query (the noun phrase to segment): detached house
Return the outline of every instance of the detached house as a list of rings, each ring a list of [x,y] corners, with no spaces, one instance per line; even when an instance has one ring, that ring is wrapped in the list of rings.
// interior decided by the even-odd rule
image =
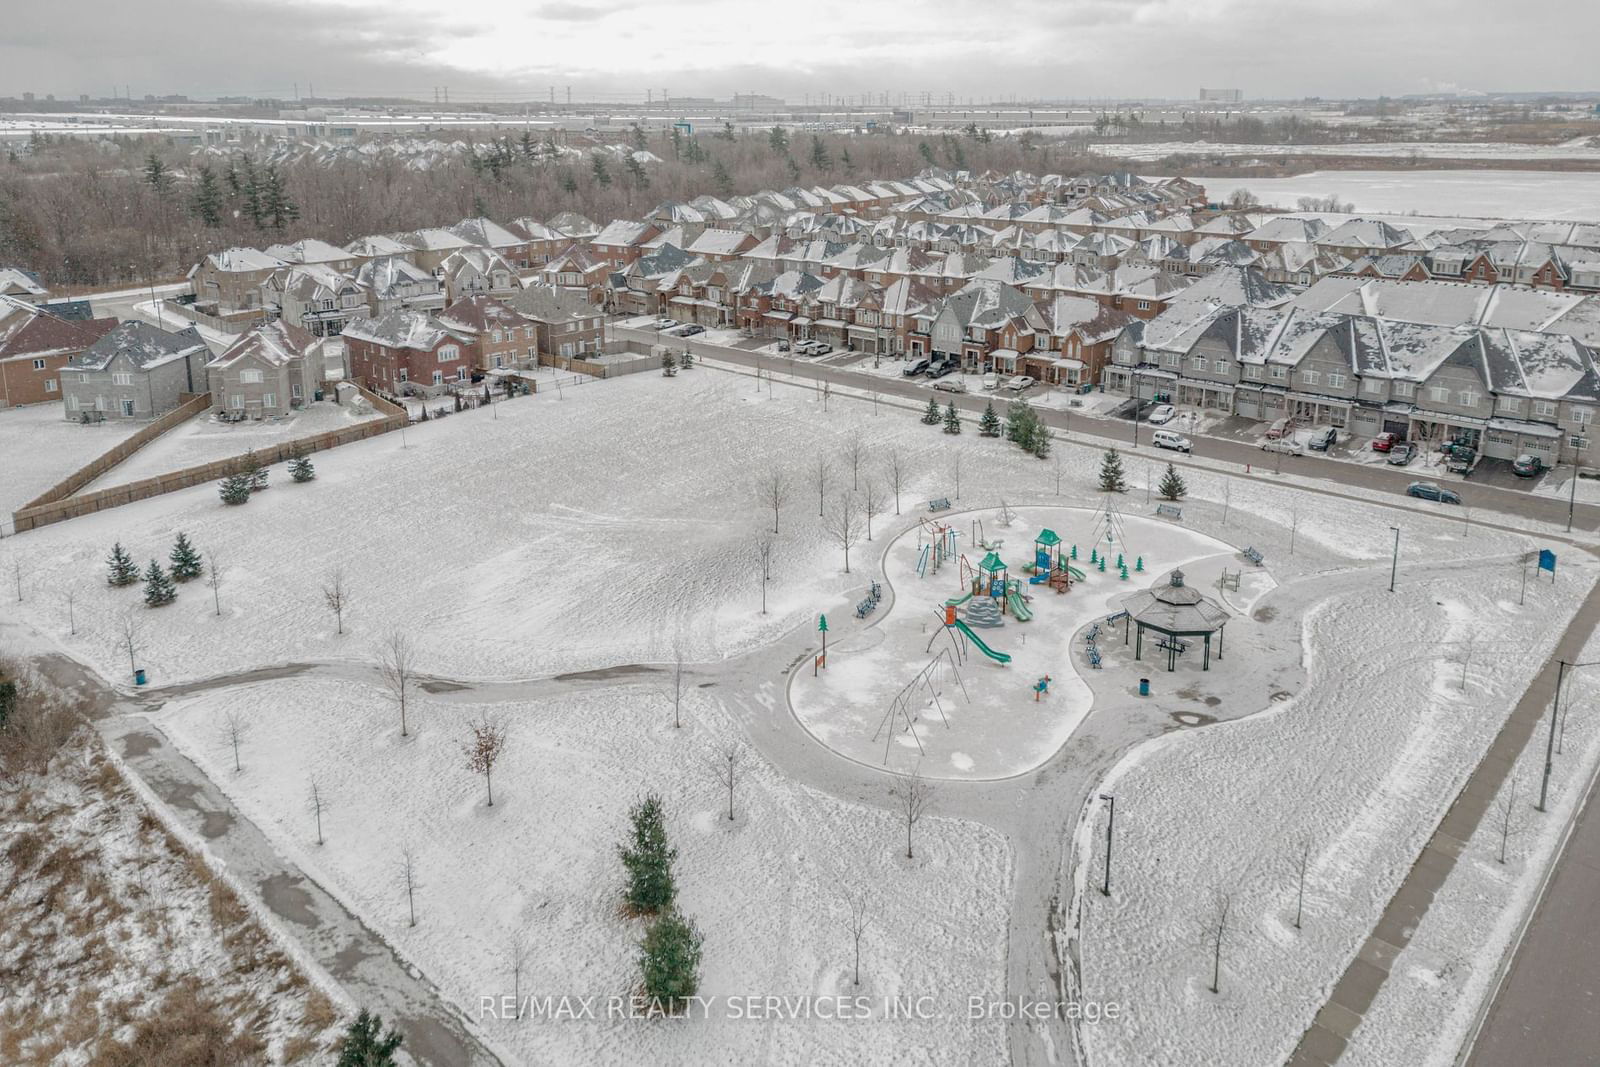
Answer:
[[[263,314],[262,287],[274,273],[290,265],[284,261],[255,249],[235,247],[209,254],[189,272],[189,280],[198,310],[222,318],[259,316]]]
[[[400,256],[386,256],[366,261],[358,270],[355,280],[367,297],[367,316],[376,317],[396,309],[434,310],[444,307],[445,300],[442,283],[435,275]]]
[[[470,338],[442,325],[429,314],[411,310],[396,310],[376,318],[358,318],[347,324],[343,337],[351,376],[370,389],[393,394],[416,393],[431,396],[445,391],[452,385],[469,381],[472,373]]]
[[[589,302],[581,295],[550,286],[530,286],[511,295],[505,302],[517,313],[534,324],[538,352],[543,355],[578,357],[602,351],[604,343],[604,321],[602,308]]]
[[[441,262],[439,270],[449,300],[458,300],[469,295],[483,293],[504,296],[521,287],[521,281],[516,269],[508,260],[493,250],[482,248],[466,248],[452,253]]]
[[[0,297],[5,297],[31,304],[42,303],[48,298],[48,291],[39,281],[34,273],[15,268],[0,268]]]
[[[214,414],[230,417],[255,419],[286,415],[312,399],[321,383],[321,362],[317,340],[311,333],[281,319],[244,334],[207,365]]]
[[[338,335],[349,318],[366,313],[368,304],[365,292],[354,279],[329,267],[321,265],[300,265],[275,272],[263,286],[263,304],[276,305],[282,318],[318,337]]]
[[[118,324],[114,318],[71,321],[29,304],[0,297],[0,407],[13,406],[57,400],[61,398],[59,372],[71,358],[87,349]]]
[[[86,412],[107,419],[154,419],[178,407],[185,395],[207,392],[206,364],[211,355],[198,331],[192,326],[173,333],[141,322],[129,321],[116,326],[84,351],[68,359],[59,373],[66,419],[78,422]]]
[[[465,339],[473,367],[480,371],[513,366],[525,363],[534,364],[537,360],[537,328],[534,323],[498,299],[479,293],[458,300],[439,312],[436,318],[441,325]]]

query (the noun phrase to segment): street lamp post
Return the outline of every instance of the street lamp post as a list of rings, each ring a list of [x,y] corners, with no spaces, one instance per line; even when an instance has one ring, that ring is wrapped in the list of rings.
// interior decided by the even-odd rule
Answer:
[[[1108,803],[1108,815],[1106,831],[1106,842],[1104,872],[1102,890],[1103,895],[1109,897],[1110,893],[1110,886],[1112,851],[1115,804],[1115,799],[1113,795],[1101,793],[1098,798]]]
[[[1397,526],[1391,526],[1391,530],[1395,533],[1391,573],[1391,580],[1389,586],[1389,591],[1394,593],[1397,574],[1398,554],[1398,548],[1400,536],[1400,528]]]
[[[1569,665],[1565,660],[1558,662],[1558,674],[1552,706],[1551,718],[1545,763],[1543,772],[1539,802],[1536,807],[1541,812],[1546,811],[1546,807],[1549,782],[1553,767],[1553,757],[1558,715],[1564,675]]]
[[[1569,498],[1569,507],[1565,531],[1570,533],[1573,527],[1575,507],[1576,489],[1582,467],[1574,460],[1572,481]]]

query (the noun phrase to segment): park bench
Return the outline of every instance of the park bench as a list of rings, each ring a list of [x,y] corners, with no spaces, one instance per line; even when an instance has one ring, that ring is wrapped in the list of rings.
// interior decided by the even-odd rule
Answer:
[[[1174,504],[1158,504],[1155,511],[1158,516],[1180,521],[1182,517],[1182,509]]]
[[[1242,551],[1242,555],[1256,565],[1260,566],[1263,562],[1263,557],[1261,553],[1253,547],[1247,547]]]
[[[1123,610],[1112,614],[1106,617],[1105,622],[1108,626],[1114,626],[1121,622],[1129,617],[1129,611]]]
[[[1093,669],[1101,669],[1101,655],[1097,648],[1092,645],[1088,649],[1088,656],[1090,664]]]
[[[855,610],[855,614],[858,619],[864,618],[876,608],[878,602],[874,599],[869,598],[858,602]]]
[[[1163,637],[1158,638],[1156,643],[1158,648],[1164,651],[1175,651],[1180,655],[1185,654],[1188,648],[1188,644],[1180,639]]]
[[[937,512],[951,509],[951,504],[948,498],[936,498],[928,501],[928,508],[930,512]]]
[[[1088,644],[1094,644],[1098,637],[1100,632],[1099,624],[1094,624],[1086,634],[1085,639]]]

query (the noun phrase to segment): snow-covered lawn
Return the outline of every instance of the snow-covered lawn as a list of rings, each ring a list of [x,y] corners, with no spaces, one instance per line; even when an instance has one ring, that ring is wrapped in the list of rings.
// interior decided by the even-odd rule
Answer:
[[[0,495],[0,525],[9,530],[10,514],[98,456],[106,452],[144,426],[141,422],[111,420],[90,426],[66,420],[60,403],[50,403],[0,409]]]
[[[1254,609],[1300,621],[1309,682],[1265,713],[1216,727],[1168,735],[1135,750],[1098,787],[1116,796],[1115,889],[1109,901],[1086,887],[1100,876],[1104,813],[1091,806],[1077,833],[1084,993],[1126,1005],[1128,1025],[1085,1031],[1094,1062],[1280,1063],[1286,1058],[1577,605],[1595,579],[1595,563],[1564,552],[1559,582],[1529,587],[1526,605],[1517,604],[1512,555],[1470,558],[1470,536],[1454,547],[1436,543],[1431,555],[1460,562],[1404,567],[1393,595],[1367,571],[1338,571],[1281,586]],[[1219,994],[1210,993],[1212,959],[1206,933],[1225,895],[1229,902]],[[1296,863],[1302,849],[1310,851],[1303,926],[1295,929]]]
[[[932,541],[931,528],[917,527],[900,534],[884,554],[884,574],[894,598],[874,627],[830,644],[825,672],[799,671],[790,690],[796,714],[814,737],[838,753],[867,764],[939,778],[992,779],[1021,774],[1043,763],[1064,744],[1094,702],[1081,673],[1085,668],[1080,629],[1121,610],[1121,599],[1175,566],[1191,569],[1197,586],[1213,582],[1221,565],[1213,564],[1206,575],[1190,566],[1197,558],[1218,557],[1233,565],[1234,548],[1174,524],[1137,517],[1122,518],[1115,552],[1126,554],[1131,577],[1121,581],[1114,565],[1101,573],[1089,561],[1098,519],[1090,508],[1019,507],[1010,527],[1000,526],[994,511],[940,515],[937,520],[959,533],[959,552],[975,565],[986,550],[969,542],[978,521],[1026,593],[1027,622],[1005,613],[996,627],[973,626],[983,644],[1012,659],[1001,665],[941,624],[946,600],[971,592],[963,577],[973,572],[952,562],[936,570],[931,562],[918,569],[923,547]],[[1027,584],[1035,537],[1045,527],[1061,536],[1063,554],[1077,545],[1083,580],[1063,596],[1044,584]],[[904,711],[915,722],[912,730],[901,717],[888,721],[898,694],[911,687]],[[972,603],[998,603],[985,594],[959,606],[958,619]],[[1036,699],[1033,686],[1049,675],[1048,692]],[[917,681],[936,658],[941,662],[927,674],[930,686]]]
[[[1549,220],[1600,221],[1600,173],[1476,169],[1472,170],[1398,171],[1319,171],[1287,178],[1241,178],[1207,182],[1209,197],[1223,202],[1237,189],[1247,189],[1265,204],[1293,209],[1300,198],[1334,195],[1353,205],[1357,213],[1413,213]],[[1600,147],[1581,150],[1590,158],[1600,159]],[[1359,154],[1343,150],[1338,154]]]
[[[496,1042],[529,1063],[790,1064],[892,1062],[996,1063],[1004,1057],[1004,1024],[967,1020],[967,993],[1000,994],[1004,981],[1011,853],[998,833],[931,813],[917,828],[916,860],[904,860],[904,826],[895,812],[846,803],[790,783],[746,747],[732,824],[726,818],[726,794],[707,766],[742,733],[711,690],[689,689],[679,730],[660,686],[644,684],[488,705],[474,704],[472,693],[413,697],[410,740],[401,740],[393,703],[382,690],[353,680],[301,679],[227,690],[170,704],[160,723],[280,846],[418,965]],[[664,796],[682,906],[706,937],[700,994],[718,998],[707,1017],[676,1023],[606,1019],[575,1021],[481,1017],[480,998],[513,995],[506,947],[520,933],[534,946],[519,987],[524,996],[628,996],[637,985],[636,946],[645,926],[618,914],[623,874],[615,849],[624,836],[629,805],[649,789]],[[771,994],[805,997],[931,997],[929,1019],[754,1021],[730,1017],[730,998]],[[463,722],[485,710],[510,723],[509,750],[494,775],[494,807],[485,806],[484,780],[465,769],[460,743]],[[873,921],[863,943],[862,986],[853,987],[845,894],[868,891]],[[217,722],[224,711],[237,712],[249,723],[239,775],[218,740]],[[395,868],[405,847],[413,848],[420,884],[414,928]],[[303,801],[312,777],[329,793],[321,848]],[[781,688],[769,682],[760,699],[781,706]]]
[[[331,401],[312,402],[292,416],[276,422],[268,420],[233,423],[218,422],[209,412],[169,431],[87,486],[85,492],[128,483],[225,458],[241,455],[250,450],[270,448],[294,439],[308,437],[380,416],[369,407],[360,415]]]

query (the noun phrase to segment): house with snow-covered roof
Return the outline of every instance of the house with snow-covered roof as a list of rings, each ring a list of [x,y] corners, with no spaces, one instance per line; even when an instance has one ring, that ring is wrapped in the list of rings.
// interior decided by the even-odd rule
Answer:
[[[233,247],[208,254],[188,272],[188,278],[197,310],[223,319],[260,315],[263,311],[261,286],[275,272],[289,265],[284,260],[253,248]]]
[[[442,324],[430,313],[413,310],[394,310],[376,318],[357,318],[348,323],[343,335],[350,376],[372,390],[395,395],[416,394],[433,396],[470,381],[472,370],[469,337]]]
[[[171,332],[142,322],[130,321],[117,325],[84,350],[68,359],[59,372],[66,419],[78,422],[86,412],[107,420],[150,420],[179,407],[186,395],[207,392],[206,364],[211,354],[195,327]]]
[[[321,385],[323,365],[317,336],[281,319],[246,332],[206,365],[213,413],[237,419],[255,419],[286,415],[311,400]]]
[[[362,263],[355,275],[355,281],[367,297],[367,317],[375,317],[400,308],[427,310],[442,308],[445,302],[442,282],[436,275],[418,266],[402,256],[395,255],[370,259]]]

